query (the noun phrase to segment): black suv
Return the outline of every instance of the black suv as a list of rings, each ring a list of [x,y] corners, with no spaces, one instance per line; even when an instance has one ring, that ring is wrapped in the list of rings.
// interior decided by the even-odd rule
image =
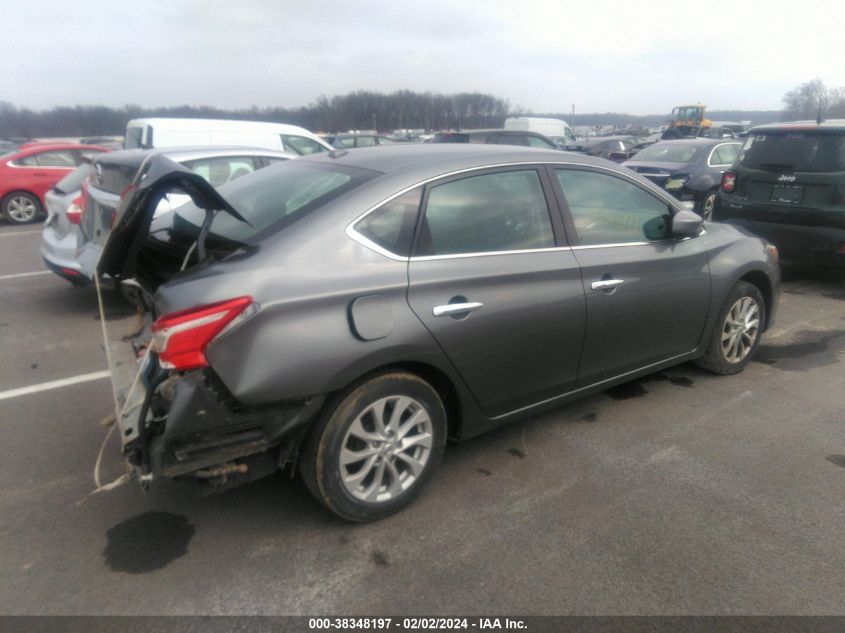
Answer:
[[[500,129],[487,129],[483,130],[468,130],[453,132],[441,132],[436,134],[430,142],[435,143],[475,143],[512,145],[536,147],[544,149],[557,149],[556,145],[546,137],[538,133],[525,131],[519,131]]]
[[[802,122],[775,124],[756,127],[749,132],[734,167],[723,174],[720,191],[720,199],[714,212],[714,218],[740,225],[775,244],[784,257],[794,259],[833,259],[845,262],[845,120],[831,120],[820,123]]]

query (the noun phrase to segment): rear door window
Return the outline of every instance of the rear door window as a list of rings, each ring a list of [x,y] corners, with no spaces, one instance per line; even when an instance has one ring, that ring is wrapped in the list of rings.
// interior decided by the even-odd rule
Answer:
[[[21,166],[34,167],[53,167],[72,168],[76,167],[76,160],[71,150],[65,150],[61,151],[49,151],[27,156],[20,159],[15,163]]]
[[[581,245],[602,245],[664,240],[671,236],[671,217],[668,204],[634,184],[612,175],[589,171],[570,169],[559,169],[555,172],[570,211]]]
[[[71,168],[75,167],[77,163],[72,151],[68,150],[64,151],[54,151],[44,152],[36,155],[36,161],[38,166],[43,167],[56,167]]]
[[[726,144],[717,146],[711,154],[709,161],[709,166],[722,166],[731,165],[736,158],[740,146],[737,142],[732,144]]]
[[[845,133],[823,133],[819,131],[812,130],[781,133],[765,133],[749,134],[739,155],[739,164],[748,168],[774,172],[832,172],[845,171]]]
[[[555,246],[554,237],[547,203],[538,173],[532,169],[497,172],[462,178],[431,187],[428,194],[424,216],[414,255],[422,256],[477,253],[547,248]]]

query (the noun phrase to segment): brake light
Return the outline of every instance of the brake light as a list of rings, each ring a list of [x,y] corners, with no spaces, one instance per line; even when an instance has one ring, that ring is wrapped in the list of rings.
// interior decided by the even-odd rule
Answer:
[[[246,310],[254,305],[251,296],[244,296],[226,301],[197,307],[168,314],[157,319],[152,326],[153,335],[150,349],[159,354],[159,362],[163,368],[183,371],[208,366],[205,351],[208,344],[239,316],[246,317],[251,313]]]
[[[722,174],[721,186],[721,190],[726,193],[733,193],[736,188],[736,184],[737,176],[736,172],[728,170]]]
[[[70,204],[66,211],[66,217],[70,223],[78,225],[81,223],[84,212],[82,195],[78,195]]]

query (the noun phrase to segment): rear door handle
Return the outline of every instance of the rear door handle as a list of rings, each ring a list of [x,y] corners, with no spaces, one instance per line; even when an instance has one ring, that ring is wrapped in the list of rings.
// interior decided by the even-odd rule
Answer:
[[[624,283],[624,280],[618,279],[603,279],[591,283],[591,290],[606,290],[614,288]]]
[[[477,302],[467,302],[465,303],[452,303],[433,307],[432,312],[434,317],[443,316],[448,316],[463,313],[468,313],[477,309],[483,307],[483,303]]]

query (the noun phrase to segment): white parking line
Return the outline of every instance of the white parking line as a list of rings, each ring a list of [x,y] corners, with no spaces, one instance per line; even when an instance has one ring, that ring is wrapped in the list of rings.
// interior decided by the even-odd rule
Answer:
[[[108,378],[111,373],[107,370],[106,370],[79,375],[72,377],[9,390],[0,392],[0,400],[3,400],[50,390],[73,385],[86,382]]]
[[[32,276],[36,276],[48,274],[51,274],[51,271],[32,271],[34,272],[15,273],[17,274],[0,275],[0,281],[10,279]]]
[[[41,234],[43,231],[14,231],[12,232],[6,232],[0,233],[0,237],[7,237],[21,235],[28,235]]]

